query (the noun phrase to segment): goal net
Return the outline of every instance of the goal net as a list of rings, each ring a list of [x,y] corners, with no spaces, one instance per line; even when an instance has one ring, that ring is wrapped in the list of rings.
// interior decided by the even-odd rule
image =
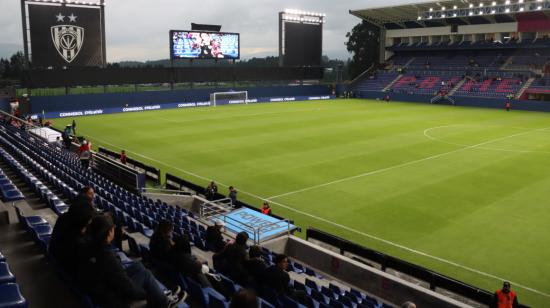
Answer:
[[[215,92],[210,94],[210,100],[211,106],[223,105],[230,104],[247,104],[248,98],[248,91],[232,91],[230,92]]]

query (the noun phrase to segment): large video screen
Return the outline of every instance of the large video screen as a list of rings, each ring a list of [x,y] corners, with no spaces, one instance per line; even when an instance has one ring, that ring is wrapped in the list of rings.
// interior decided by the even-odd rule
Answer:
[[[63,5],[52,5],[34,4],[28,3],[31,49],[31,62],[34,67],[92,66],[101,66],[104,59],[101,14],[100,7],[87,7]]]
[[[180,31],[172,30],[170,33],[170,47],[172,59],[239,59],[240,54],[239,45],[239,33],[212,32],[198,31]]]
[[[322,25],[300,23],[286,22],[284,26],[284,47],[285,47],[283,60],[284,66],[321,66],[322,48]]]

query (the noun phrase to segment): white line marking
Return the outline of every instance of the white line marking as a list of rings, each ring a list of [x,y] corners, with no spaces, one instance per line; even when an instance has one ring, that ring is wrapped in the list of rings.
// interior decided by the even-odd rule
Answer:
[[[412,253],[416,254],[450,265],[487,277],[500,281],[510,281],[511,284],[519,288],[550,298],[550,294],[549,294],[504,278],[491,274],[442,258],[390,241],[352,228],[318,216],[302,211],[276,201],[269,201],[272,203],[291,211],[314,219],[343,229],[371,239],[379,241],[388,245],[393,246]],[[142,154],[129,150],[125,147],[127,153],[132,153],[136,155],[165,166],[207,181],[215,181],[215,180],[197,174],[168,164]],[[267,199],[252,193],[247,192],[239,189],[240,192],[244,194],[260,200],[267,200]],[[87,134],[85,135],[118,149],[124,149],[120,147],[104,140],[99,139]],[[229,185],[216,181],[218,185],[225,187],[229,187]],[[511,136],[500,138],[501,139],[510,138]],[[490,141],[495,143],[496,140]]]
[[[448,125],[433,127],[424,130],[423,135],[429,139],[435,141],[442,143],[459,146],[463,146],[465,147],[469,145],[463,144],[451,142],[441,139],[434,137],[428,133],[432,131],[432,130],[436,130],[442,128],[461,126],[466,126],[459,124],[452,125]],[[535,153],[550,154],[549,151],[525,150],[516,150],[506,149],[491,147],[477,147],[480,149],[495,151],[509,152],[522,153]],[[541,131],[548,131],[547,127],[546,129],[541,129]],[[496,127],[503,127],[501,126],[493,125]],[[490,124],[485,126],[491,126]],[[465,125],[468,126],[473,126],[471,125]],[[526,129],[524,128],[518,128],[521,129]]]
[[[527,134],[536,131],[540,131],[548,128],[543,128],[539,129],[536,129],[507,136],[494,139],[480,143],[466,146],[464,145],[457,144],[455,145],[464,147],[450,151],[438,154],[415,160],[391,166],[384,168],[378,169],[355,175],[324,183],[307,187],[300,189],[268,197],[267,200],[271,201],[274,199],[320,188],[335,184],[368,176],[381,173],[392,170],[408,166],[426,161],[435,159],[452,154],[466,150],[474,148],[478,148],[484,145],[507,139]]]

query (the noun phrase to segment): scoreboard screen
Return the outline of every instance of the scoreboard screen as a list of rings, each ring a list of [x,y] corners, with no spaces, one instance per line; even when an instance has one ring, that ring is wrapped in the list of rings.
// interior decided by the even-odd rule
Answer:
[[[239,59],[240,55],[239,42],[240,44],[240,38],[238,33],[213,32],[201,31],[182,31],[172,30],[170,33],[170,47],[171,59]]]

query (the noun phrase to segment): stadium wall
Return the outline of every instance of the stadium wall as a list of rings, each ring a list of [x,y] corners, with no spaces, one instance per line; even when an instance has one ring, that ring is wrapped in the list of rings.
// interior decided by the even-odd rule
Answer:
[[[243,91],[248,90],[248,98],[285,97],[314,96],[325,95],[329,95],[330,91],[328,87],[323,85],[310,85],[304,86],[265,87],[245,88],[217,88],[189,90],[161,91],[138,92],[128,93],[87,94],[52,96],[45,96],[33,97],[31,101],[31,114],[59,112],[67,112],[83,110],[89,110],[113,108],[123,108],[174,103],[205,102],[210,100],[210,93],[217,92],[232,91]]]
[[[456,106],[480,107],[485,108],[489,108],[504,109],[506,99],[474,97],[465,97],[453,96]],[[513,110],[539,111],[550,112],[550,103],[542,101],[516,100],[511,100]],[[391,98],[392,101],[425,103],[430,103],[430,101],[433,96],[425,95],[415,95],[396,93],[389,93]],[[381,99],[388,93],[377,91],[363,91],[356,94],[360,98]]]

